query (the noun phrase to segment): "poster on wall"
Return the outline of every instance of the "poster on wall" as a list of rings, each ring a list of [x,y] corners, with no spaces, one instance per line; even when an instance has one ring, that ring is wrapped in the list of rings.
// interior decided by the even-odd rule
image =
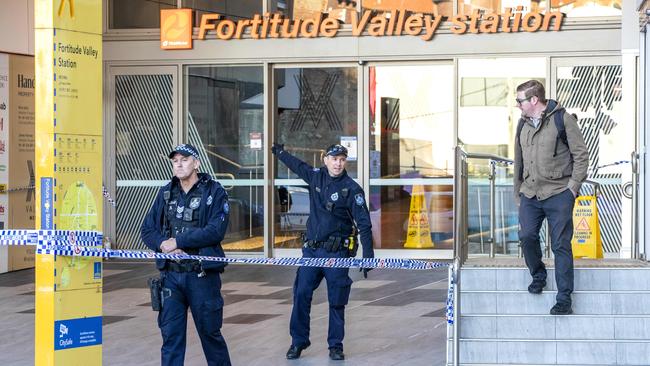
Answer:
[[[340,140],[340,144],[348,149],[348,155],[347,160],[352,161],[356,161],[357,159],[357,137],[355,136],[341,136]]]
[[[6,190],[8,183],[8,176],[7,167],[8,159],[4,148],[1,144],[7,140],[7,131],[5,128],[5,123],[8,122],[8,114],[9,78],[9,55],[5,54],[0,54],[0,187],[3,189],[0,189],[0,230],[4,230],[7,226],[6,222],[7,218],[6,213],[3,212],[8,205],[8,198]],[[7,246],[0,246],[0,273],[8,272],[8,252],[9,250]]]
[[[0,187],[4,187],[0,192],[0,229],[34,229],[35,201],[33,185],[35,177],[34,166],[34,132],[35,124],[34,85],[34,57],[9,54],[0,54]],[[29,246],[7,246],[0,251],[0,273],[34,267],[34,248]]]
[[[9,118],[4,125],[8,137],[6,141],[6,151],[8,155],[8,165],[4,167],[0,165],[0,170],[4,169],[8,170],[8,208],[11,213],[9,220],[9,228],[16,229],[35,229],[35,192],[33,188],[35,183],[34,157],[35,111],[35,75],[34,60],[33,56],[9,55],[9,73],[11,81],[9,91]],[[28,246],[15,246],[10,248],[9,257],[9,271],[34,267],[34,247]]]

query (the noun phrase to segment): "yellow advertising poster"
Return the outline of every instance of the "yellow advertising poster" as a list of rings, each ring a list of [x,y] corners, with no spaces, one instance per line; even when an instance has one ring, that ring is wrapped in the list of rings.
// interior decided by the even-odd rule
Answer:
[[[102,56],[101,52],[102,2],[94,0],[35,0],[36,62],[36,97],[37,101],[36,116],[36,225],[44,229],[93,231],[102,231]],[[60,365],[102,364],[102,259],[59,255],[37,255],[36,332],[35,364]],[[75,245],[73,236],[64,244]]]

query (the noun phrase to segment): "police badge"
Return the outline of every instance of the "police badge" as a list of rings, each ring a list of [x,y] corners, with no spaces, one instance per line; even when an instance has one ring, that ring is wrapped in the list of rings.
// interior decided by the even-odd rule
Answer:
[[[335,192],[335,193],[331,195],[332,202],[333,201],[337,201],[338,199],[338,192]]]
[[[199,197],[195,197],[191,199],[189,207],[192,209],[195,209],[199,207],[201,198]]]
[[[212,196],[211,195],[207,198],[206,205],[209,206],[210,206],[213,200]]]

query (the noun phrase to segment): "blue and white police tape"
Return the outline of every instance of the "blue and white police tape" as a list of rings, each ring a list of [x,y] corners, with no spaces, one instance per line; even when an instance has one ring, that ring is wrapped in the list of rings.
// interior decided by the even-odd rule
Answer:
[[[450,281],[448,289],[448,295],[446,303],[446,313],[447,323],[450,324],[454,324],[454,285],[453,281]]]
[[[119,250],[99,248],[92,248],[74,245],[48,244],[38,244],[36,253],[70,256],[79,256],[113,258],[140,259],[166,259],[177,260],[188,259],[204,261],[212,261],[239,264],[247,264],[314,267],[335,268],[372,268],[418,270],[427,270],[450,266],[446,263],[407,259],[383,258],[314,258],[296,257],[274,258],[243,258],[221,257],[181,254],[169,254],[151,251]]]
[[[0,245],[15,245],[19,246],[36,245],[36,254],[89,257],[139,259],[170,259],[174,260],[191,259],[205,261],[213,261],[237,264],[245,264],[339,268],[371,268],[417,270],[429,270],[437,268],[449,267],[451,263],[407,259],[385,258],[310,258],[300,257],[272,258],[243,258],[221,257],[181,254],[169,254],[150,251],[118,250],[102,248],[103,235],[99,232],[85,231],[45,230],[0,230]],[[446,305],[447,321],[453,325],[453,284],[450,284]]]
[[[620,160],[622,161],[617,161],[610,163],[600,165],[594,168],[589,168],[590,172],[591,171],[607,167],[621,165],[625,164],[629,164],[631,162],[628,160]],[[489,163],[492,164],[513,165],[514,163],[515,162],[508,161],[504,161],[490,160]]]
[[[612,166],[615,166],[624,164],[628,164],[631,162],[628,160],[623,160],[619,161],[616,161],[611,163],[600,165],[595,168],[590,168],[590,170],[594,170]]]
[[[102,233],[90,231],[45,230],[0,230],[0,245],[36,245],[41,244],[58,245],[56,244],[83,246],[101,246],[103,239]]]

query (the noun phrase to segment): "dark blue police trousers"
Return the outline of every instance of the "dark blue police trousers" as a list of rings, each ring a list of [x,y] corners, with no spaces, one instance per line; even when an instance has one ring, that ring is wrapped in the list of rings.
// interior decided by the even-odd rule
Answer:
[[[324,277],[327,282],[329,309],[328,348],[343,348],[344,328],[344,316],[345,306],[348,302],[352,281],[348,275],[349,268],[298,267],[293,292],[293,307],[290,322],[290,332],[293,346],[305,346],[310,344],[310,313],[313,293],[317,288]],[[309,248],[303,248],[303,257],[317,257],[340,258],[347,257],[347,250],[335,252],[328,252],[322,248],[313,249]]]
[[[223,299],[220,292],[221,286],[220,274],[216,272],[207,272],[204,277],[199,278],[197,272],[187,272],[161,271],[164,303],[158,317],[158,324],[161,330],[163,341],[163,345],[161,349],[161,366],[172,366],[183,365],[186,347],[187,309],[190,308],[208,365],[213,366],[231,366],[230,359],[226,343],[220,331],[223,319]]]
[[[544,200],[539,200],[535,198],[528,198],[524,195],[520,194],[521,201],[519,209],[519,218],[520,228],[519,235],[526,264],[534,280],[546,280],[547,274],[545,266],[542,260],[542,253],[539,234],[544,218],[548,220],[551,242],[551,248],[554,254],[555,274],[558,292],[556,298],[556,302],[570,305],[574,285],[573,258],[571,243],[573,232],[573,222],[572,217],[575,198],[572,192],[568,189]]]

